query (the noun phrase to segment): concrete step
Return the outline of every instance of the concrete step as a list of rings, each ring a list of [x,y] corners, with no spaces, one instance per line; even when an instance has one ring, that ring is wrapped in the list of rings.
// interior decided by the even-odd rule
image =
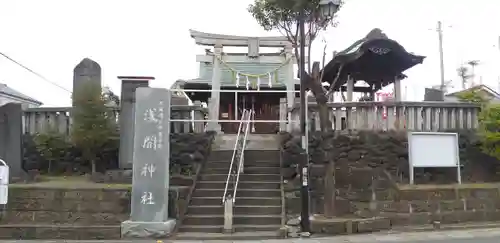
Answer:
[[[197,239],[191,238],[184,238],[191,236],[192,238],[196,234],[180,234],[175,237],[176,239],[191,240],[204,240],[211,239],[213,235],[207,235],[206,233],[221,233],[224,225],[183,225],[179,228],[179,232],[195,232],[204,233],[199,235]],[[276,234],[276,231],[280,229],[281,225],[277,224],[278,225],[234,225],[234,229],[235,233],[242,232],[249,232],[252,234],[240,240],[247,240],[251,239],[251,235],[255,236],[256,235],[263,235],[262,233],[269,233],[264,235],[269,237],[262,239],[269,239],[273,238],[272,236]],[[219,237],[226,237],[235,236],[234,232],[233,234],[220,234]]]
[[[268,150],[245,150],[245,160],[258,161],[280,161],[280,151]],[[208,160],[208,162],[215,161],[229,161],[229,163],[232,159],[233,154],[233,150],[229,150],[231,151],[212,151],[212,152]]]
[[[255,161],[245,160],[244,163],[244,168],[251,167],[279,167],[280,165],[279,161]],[[232,162],[228,161],[212,161],[210,162],[205,164],[205,168],[225,168],[228,170]],[[233,166],[235,169],[239,164],[235,162]]]
[[[258,197],[243,197],[239,196],[238,191],[237,193],[235,203],[235,205],[242,206],[281,206],[281,198],[279,197],[272,198]],[[190,205],[195,206],[200,206],[209,205],[213,206],[222,205],[222,195],[215,197],[192,197]]]
[[[216,161],[231,161],[233,155],[233,151],[232,150],[230,151],[212,151],[209,157],[207,162]]]
[[[281,191],[278,189],[238,189],[237,192],[237,196],[240,197],[255,197],[276,198],[280,198],[281,196]],[[193,197],[222,197],[224,193],[224,188],[220,189],[196,189],[193,193]]]
[[[235,214],[233,217],[233,224],[238,225],[281,225],[281,215],[239,215]],[[223,215],[217,215],[213,214],[211,215],[186,215],[183,224],[187,226],[194,225],[223,225],[224,221]]]
[[[277,215],[281,214],[282,206],[266,206],[244,205],[239,204],[234,206],[233,211],[234,214],[245,215]],[[214,206],[210,205],[192,205],[188,207],[188,215],[202,215],[208,212],[212,214],[223,215],[224,213],[224,209],[222,205],[218,205]]]
[[[247,139],[248,137],[246,148],[250,150],[256,150],[275,151],[279,150],[280,146],[280,135],[276,134],[255,134],[249,133]],[[212,146],[212,150],[218,151],[225,150],[230,151],[234,150],[234,145],[237,139],[237,134],[220,134],[215,137],[215,140]]]
[[[257,166],[245,166],[244,170],[244,174],[280,174],[280,167],[278,166],[269,166],[265,167]],[[227,168],[204,168],[203,174],[225,174],[227,175],[229,170],[229,166],[225,167]]]
[[[280,183],[275,181],[268,182],[262,181],[246,181],[244,182],[240,181],[238,185],[238,189],[280,189]],[[197,183],[196,188],[199,189],[224,189],[226,185],[226,181],[201,181]],[[233,188],[233,183],[228,186],[229,190]]]
[[[245,150],[244,157],[245,155],[245,161],[276,161],[279,165],[280,157],[280,151],[264,150]]]
[[[278,174],[246,174],[242,173],[241,175],[240,173],[240,181],[280,181],[280,175]],[[201,175],[201,177],[199,181],[226,181],[227,179],[227,173],[225,174],[207,174]]]

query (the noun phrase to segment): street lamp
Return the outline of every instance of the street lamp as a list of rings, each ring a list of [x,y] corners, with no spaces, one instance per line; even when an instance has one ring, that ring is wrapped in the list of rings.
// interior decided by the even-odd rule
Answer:
[[[321,0],[319,4],[320,6],[321,16],[325,18],[332,18],[338,10],[339,6],[340,8],[341,1],[339,0]]]
[[[306,18],[304,9],[302,9],[298,20],[300,37],[299,46],[300,59],[299,60],[300,82],[300,115],[301,141],[303,152],[300,165],[301,195],[301,231],[304,233],[310,233],[309,204],[310,197],[309,196],[309,172],[308,168],[309,166],[308,143],[308,139],[306,136],[306,77],[305,64],[305,44],[306,40],[305,31],[305,24]],[[327,19],[331,19],[340,6],[342,0],[321,0],[319,4],[322,17]]]

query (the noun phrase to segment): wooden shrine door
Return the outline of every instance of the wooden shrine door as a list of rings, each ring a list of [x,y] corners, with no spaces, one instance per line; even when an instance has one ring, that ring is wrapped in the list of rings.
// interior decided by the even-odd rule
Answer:
[[[279,119],[279,98],[273,97],[274,96],[260,93],[240,93],[238,96],[238,105],[237,103],[238,114],[236,117],[235,113],[235,108],[234,99],[230,102],[221,102],[220,115],[220,120],[239,120],[244,109],[253,110],[255,111],[253,119],[256,120],[263,120],[274,121],[272,122],[253,122],[250,131],[251,133],[264,134],[276,134],[279,130],[279,123],[277,122]],[[226,123],[222,122],[221,124],[223,132],[227,134],[236,134],[238,131],[239,123]]]
[[[259,106],[255,108],[255,120],[263,120],[274,121],[272,122],[267,122],[263,123],[259,122],[255,122],[254,124],[255,129],[254,133],[261,134],[276,134],[279,130],[279,123],[277,122],[279,119],[279,105],[274,104],[262,103]]]

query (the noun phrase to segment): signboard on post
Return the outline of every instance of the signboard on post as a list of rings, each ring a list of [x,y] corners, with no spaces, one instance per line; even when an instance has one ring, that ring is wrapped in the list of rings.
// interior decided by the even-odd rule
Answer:
[[[423,132],[410,132],[408,135],[409,170],[410,178],[410,184],[414,184],[414,167],[456,167],[457,171],[457,180],[460,185],[461,183],[461,168],[459,156],[458,137],[457,133],[424,132]]]
[[[8,196],[9,176],[9,167],[5,162],[4,160],[0,159],[2,166],[0,166],[0,204],[4,204],[3,205],[7,204],[8,200]]]

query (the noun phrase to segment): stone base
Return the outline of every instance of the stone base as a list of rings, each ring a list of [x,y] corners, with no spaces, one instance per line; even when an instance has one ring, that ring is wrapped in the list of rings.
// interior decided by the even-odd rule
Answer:
[[[363,219],[357,218],[344,218],[340,217],[326,218],[322,216],[318,216],[311,220],[311,229],[313,233],[319,233],[333,235],[346,234],[365,233],[382,231],[391,229],[391,223],[388,218],[380,217],[367,218]]]
[[[217,133],[217,134],[221,134],[222,133],[222,129],[220,124],[216,122],[208,122],[207,124],[206,131],[213,131]]]
[[[134,238],[153,239],[157,239],[169,237],[173,231],[176,225],[176,219],[171,219],[165,222],[144,222],[130,221],[130,220],[122,222],[121,227],[121,238]]]

